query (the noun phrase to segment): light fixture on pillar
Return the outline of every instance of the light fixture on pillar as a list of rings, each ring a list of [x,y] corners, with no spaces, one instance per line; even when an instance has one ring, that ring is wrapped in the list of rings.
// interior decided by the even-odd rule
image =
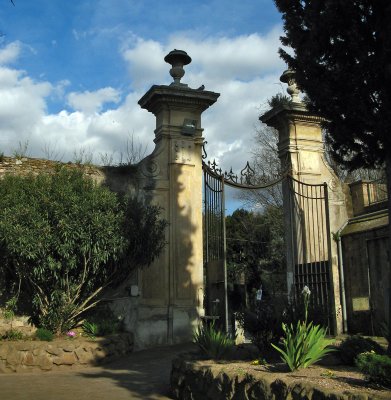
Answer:
[[[170,70],[170,74],[174,80],[171,85],[183,86],[187,86],[186,84],[180,83],[181,78],[184,76],[185,72],[183,66],[188,64],[192,61],[191,57],[184,51],[175,49],[165,56],[164,60],[168,63],[172,65],[172,67]]]
[[[297,86],[297,84],[295,78],[295,71],[290,69],[284,71],[280,78],[280,81],[288,84],[287,93],[291,96],[292,102],[298,103],[302,103],[299,97],[300,91]]]
[[[197,120],[194,120],[186,118],[185,117],[184,122],[181,130],[181,134],[185,136],[194,136],[195,134],[197,122]]]

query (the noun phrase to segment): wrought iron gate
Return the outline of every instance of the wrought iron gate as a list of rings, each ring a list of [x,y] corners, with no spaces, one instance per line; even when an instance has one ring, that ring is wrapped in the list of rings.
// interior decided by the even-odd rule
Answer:
[[[294,289],[293,294],[296,299],[300,298],[302,290],[306,285],[311,291],[311,305],[317,317],[317,322],[327,325],[331,331],[334,327],[331,313],[333,302],[331,279],[331,240],[329,219],[328,190],[327,184],[308,184],[289,177],[287,183],[289,187],[289,205],[291,262],[293,273],[293,281]]]
[[[312,305],[325,315],[329,328],[332,329],[332,320],[330,316],[332,301],[330,277],[331,273],[330,238],[327,184],[313,185],[299,181],[286,174],[273,181],[266,184],[257,184],[254,180],[254,172],[248,163],[238,176],[231,171],[223,172],[214,161],[213,163],[203,161],[204,183],[204,258],[205,302],[206,318],[217,319],[221,328],[228,329],[227,275],[226,262],[225,207],[225,198],[224,189],[225,185],[242,189],[265,189],[282,182],[283,187],[284,207],[284,215],[286,227],[287,263],[287,269],[292,273],[293,298],[298,298],[305,285],[312,291]],[[207,158],[205,152],[203,159]]]

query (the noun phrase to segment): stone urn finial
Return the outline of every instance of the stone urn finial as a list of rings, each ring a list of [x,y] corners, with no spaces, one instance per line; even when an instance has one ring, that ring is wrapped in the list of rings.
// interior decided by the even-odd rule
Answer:
[[[183,66],[188,64],[192,61],[191,57],[184,51],[175,49],[165,56],[164,61],[172,65],[172,67],[170,70],[170,75],[173,77],[174,81],[171,85],[184,85],[180,83],[181,78],[184,76],[185,72]]]
[[[292,102],[300,103],[301,101],[299,97],[300,91],[297,86],[297,84],[295,78],[295,71],[290,69],[286,69],[288,70],[284,71],[280,78],[280,81],[288,84],[287,93],[291,96],[292,100]]]

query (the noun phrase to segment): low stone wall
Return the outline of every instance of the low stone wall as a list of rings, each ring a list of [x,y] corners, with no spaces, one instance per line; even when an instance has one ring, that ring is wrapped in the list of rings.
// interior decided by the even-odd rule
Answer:
[[[61,370],[85,366],[91,366],[106,362],[116,357],[130,353],[133,349],[133,335],[129,332],[102,338],[98,338],[94,340],[80,339],[82,338],[55,340],[51,342],[31,341],[6,341],[0,342],[0,373],[38,371],[50,371]]]
[[[28,316],[16,316],[11,320],[2,318],[2,310],[0,307],[0,336],[4,335],[8,331],[12,330],[16,330],[22,332],[26,336],[31,336],[36,332],[36,327],[32,325],[28,322],[29,318]]]
[[[319,378],[306,377],[299,371],[292,373],[275,373],[271,372],[261,373],[252,373],[239,365],[232,366],[230,362],[221,364],[211,361],[203,361],[191,360],[192,356],[185,356],[173,360],[170,382],[173,398],[179,400],[232,400],[337,400],[382,400],[391,399],[391,392],[385,389],[377,388],[371,390],[366,382],[362,382],[358,379],[352,379],[353,383],[352,389],[342,386],[342,381],[324,378],[323,385],[318,384]]]

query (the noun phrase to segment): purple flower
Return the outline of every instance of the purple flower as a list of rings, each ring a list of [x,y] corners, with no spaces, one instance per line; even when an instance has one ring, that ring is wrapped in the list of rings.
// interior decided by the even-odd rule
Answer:
[[[76,336],[76,332],[72,331],[68,331],[66,334],[68,337],[73,338]]]

